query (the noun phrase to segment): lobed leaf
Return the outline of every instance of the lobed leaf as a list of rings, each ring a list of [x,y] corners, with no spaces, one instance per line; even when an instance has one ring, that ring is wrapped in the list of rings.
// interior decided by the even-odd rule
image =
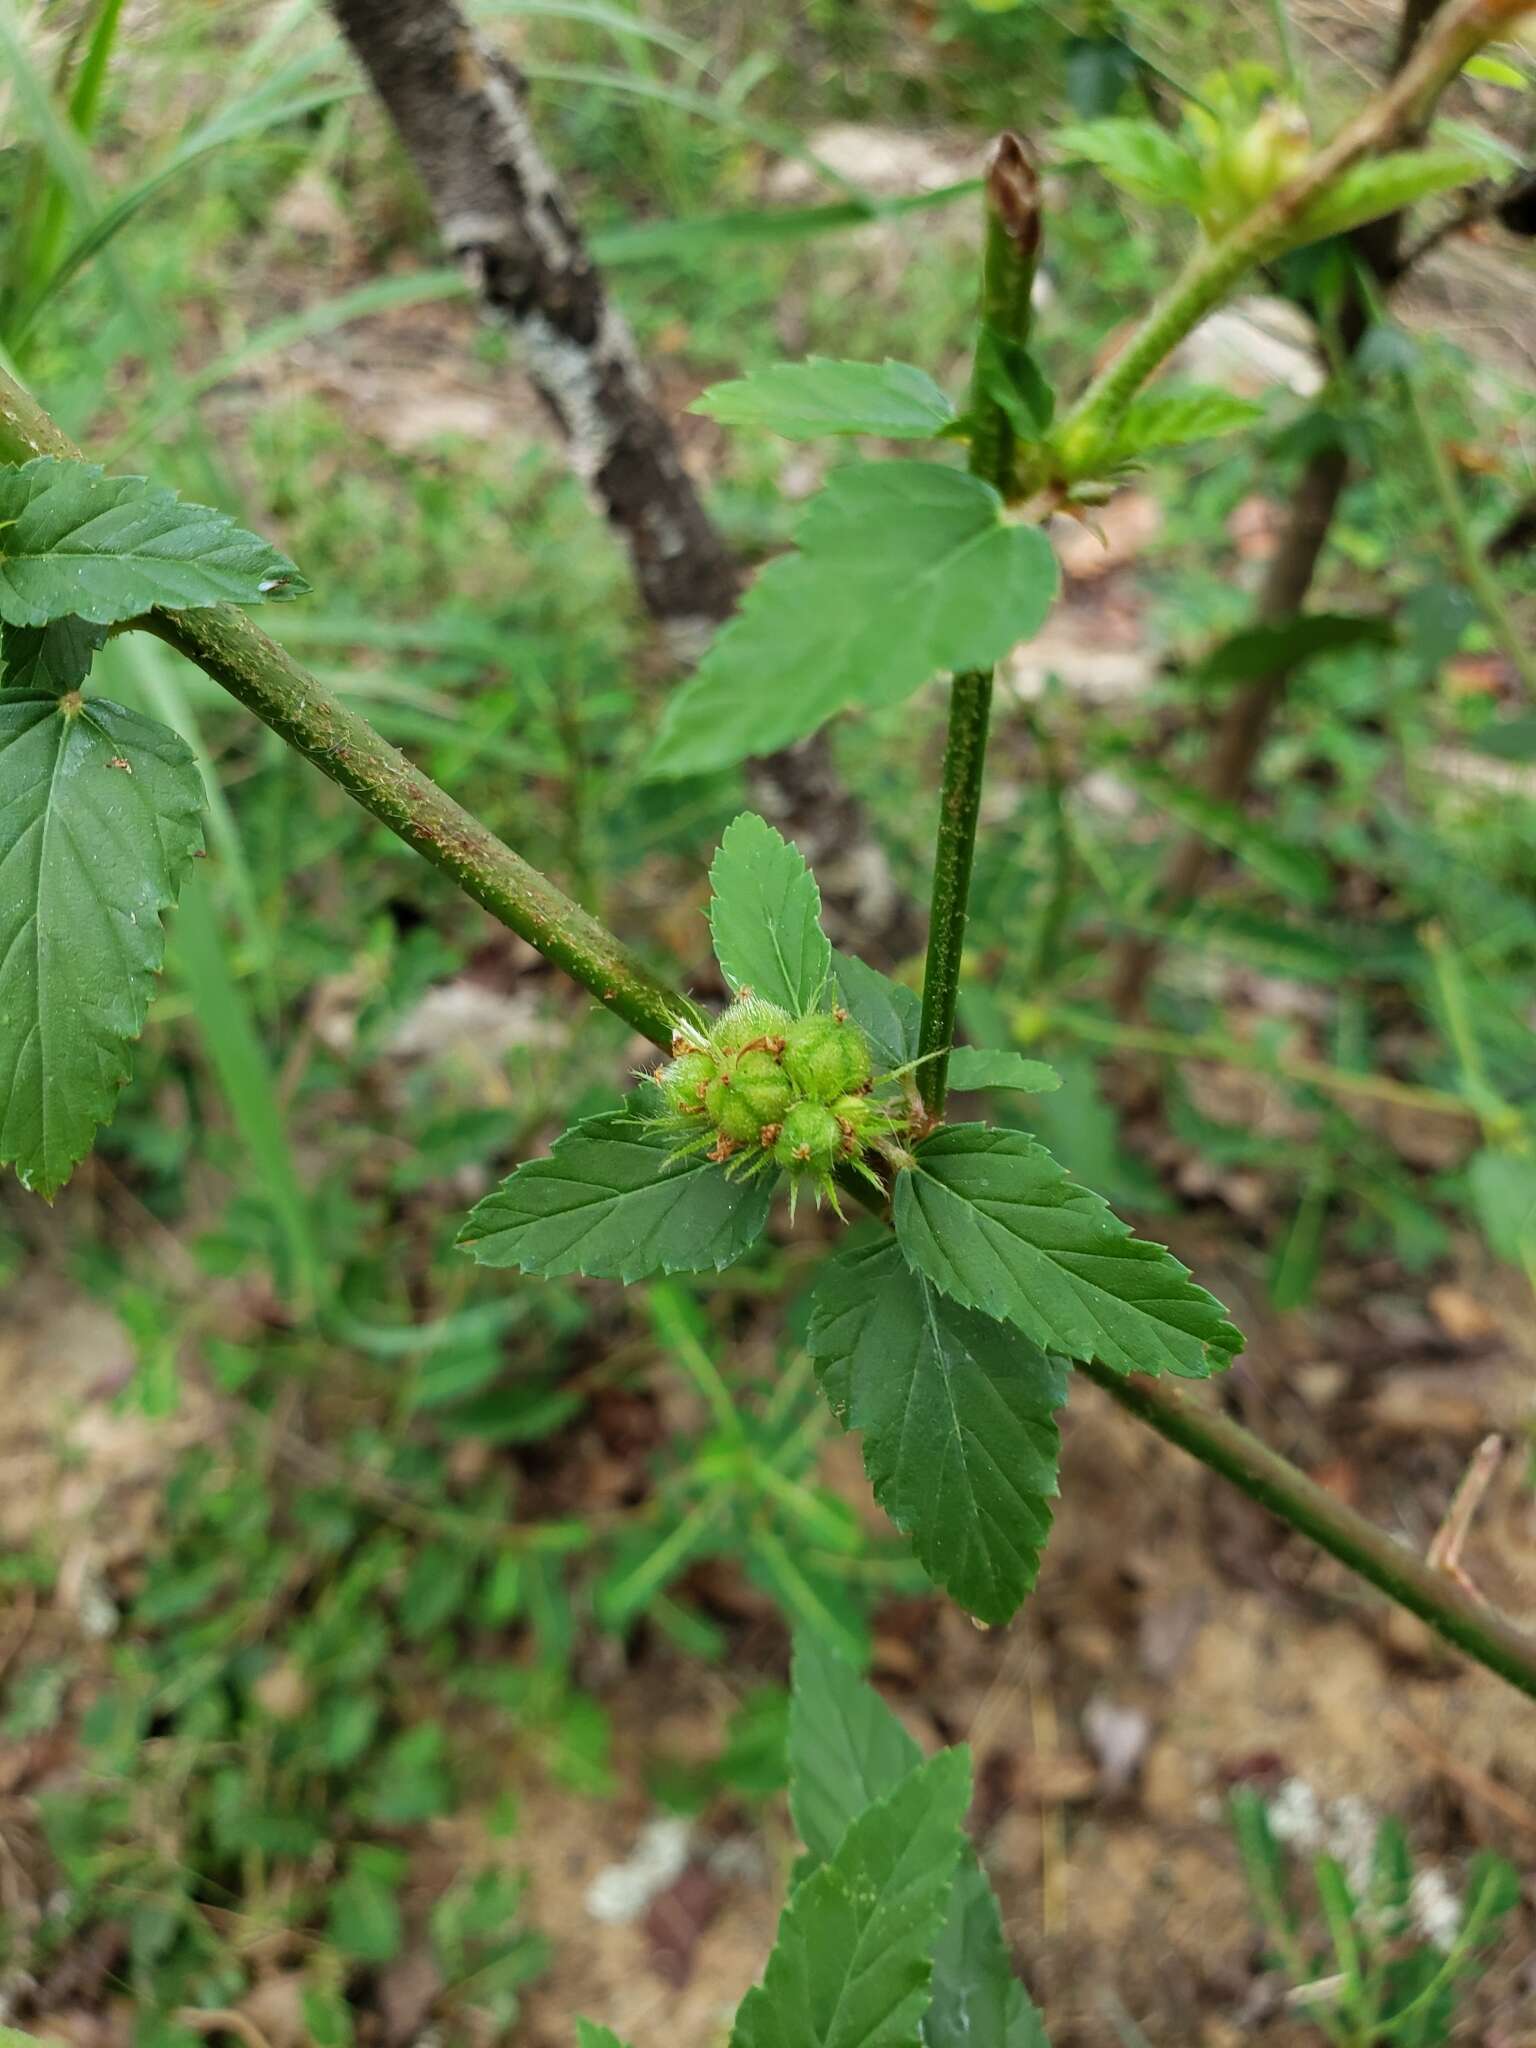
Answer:
[[[941,1129],[917,1149],[914,1167],[896,1176],[894,1215],[899,1244],[908,1264],[954,1300],[1016,1326],[1041,1347],[1124,1371],[1203,1377],[1228,1365],[1244,1341],[1219,1304],[1165,1248],[1134,1238],[1098,1196],[1072,1182],[1048,1152],[1023,1133],[968,1124]]]
[[[1050,1528],[1060,1445],[1054,1414],[1066,1399],[1067,1367],[1004,1325],[943,1299],[926,1277],[905,1266],[897,1244],[887,1238],[829,1260],[818,1278],[808,1341],[824,1391],[841,1425],[864,1432],[864,1463],[880,1506],[909,1538],[924,1570],[978,1618],[993,1624],[1007,1621],[1033,1586]]]
[[[1061,1076],[1047,1063],[1027,1058],[1013,1050],[991,1050],[961,1046],[954,1048],[950,1056],[948,1071],[950,1086],[963,1091],[999,1088],[1035,1094],[1054,1092],[1061,1087]]]
[[[773,1181],[735,1181],[701,1157],[675,1161],[664,1136],[640,1119],[622,1112],[591,1117],[563,1133],[548,1157],[523,1164],[472,1210],[456,1241],[480,1263],[549,1276],[574,1273],[632,1281],[652,1274],[719,1270],[734,1262],[758,1239],[767,1221]]]
[[[733,993],[744,989],[799,1016],[817,1008],[821,1003],[831,971],[832,949],[821,928],[821,901],[817,885],[800,853],[760,816],[742,812],[726,829],[709,872],[713,894],[709,914],[715,955]]]
[[[59,694],[79,687],[88,677],[95,654],[107,639],[107,627],[95,625],[71,615],[34,628],[0,624],[0,687],[28,691],[44,691]]]
[[[13,1163],[24,1185],[49,1197],[88,1149],[97,1126],[109,1120],[129,1071],[126,1048],[142,1029],[165,944],[160,917],[176,900],[192,859],[201,849],[202,782],[191,752],[169,728],[103,699],[78,700],[31,693],[0,698],[0,1163]]]
[[[182,502],[174,493],[137,477],[107,477],[97,465],[40,457],[19,468],[0,468],[0,619],[13,626],[36,627],[74,616],[97,625],[116,623],[158,606],[170,609],[206,607],[224,601],[246,604],[301,595],[310,588],[287,557],[213,508]]]
[[[1218,437],[1243,429],[1263,417],[1262,405],[1215,389],[1193,388],[1145,393],[1133,399],[1117,423],[1108,449],[1098,459],[1106,466],[1118,466],[1153,451]]]
[[[794,1891],[780,1922],[778,1938],[761,1983],[748,1992],[737,2013],[730,2048],[911,2048],[930,1998],[931,1950],[943,1924],[962,1841],[961,1824],[970,1795],[969,1757],[964,1749],[950,1749],[912,1771],[889,1795],[864,1811],[850,1826],[832,1857]]]
[[[893,439],[939,436],[956,418],[952,402],[922,369],[888,359],[878,364],[812,357],[802,364],[782,363],[709,388],[689,408],[726,425],[767,428],[793,440],[828,434],[871,434]]]
[[[1058,580],[1054,551],[1039,528],[1008,523],[1000,495],[975,477],[936,464],[898,461],[850,464],[834,472],[799,524],[796,551],[768,563],[691,678],[672,696],[645,769],[652,778],[682,777],[715,769],[803,738],[849,705],[888,706],[899,702],[940,671],[987,667],[1039,628],[1051,606]]]

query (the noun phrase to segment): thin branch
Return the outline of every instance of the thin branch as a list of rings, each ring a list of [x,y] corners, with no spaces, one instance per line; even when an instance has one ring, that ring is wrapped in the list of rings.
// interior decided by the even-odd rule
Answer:
[[[1245,1428],[1163,1383],[1142,1378],[1128,1379],[1096,1363],[1079,1368],[1116,1402],[1319,1545],[1455,1646],[1536,1700],[1536,1640],[1519,1631],[1408,1548],[1352,1510]]]
[[[958,996],[993,686],[991,669],[955,674],[952,684],[934,869],[920,1031],[918,1085],[930,1116],[942,1115]],[[989,388],[987,343],[1022,342],[1028,331],[1041,232],[1039,179],[1020,139],[1005,132],[994,146],[985,183],[986,231],[982,268],[981,325],[971,389],[970,471],[1001,491],[1007,488],[1014,466],[1015,435],[1011,420]]]

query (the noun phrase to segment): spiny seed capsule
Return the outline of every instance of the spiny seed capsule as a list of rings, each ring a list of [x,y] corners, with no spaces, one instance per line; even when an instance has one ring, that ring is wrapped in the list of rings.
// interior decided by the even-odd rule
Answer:
[[[793,1101],[791,1086],[777,1057],[763,1049],[749,1049],[727,1064],[705,1090],[704,1105],[707,1115],[720,1131],[741,1144],[759,1138],[764,1126],[779,1123]]]
[[[686,1115],[702,1114],[705,1106],[705,1092],[717,1073],[717,1063],[709,1053],[698,1050],[689,1050],[682,1053],[661,1070],[657,1078],[670,1107],[676,1112]]]
[[[793,1024],[789,1014],[778,1006],[752,997],[746,997],[739,1000],[721,1016],[710,1033],[711,1044],[722,1054],[740,1053],[750,1048],[767,1050],[771,1053],[782,1052],[786,1035]]]
[[[828,1176],[842,1154],[843,1132],[837,1118],[827,1105],[809,1101],[801,1101],[794,1104],[785,1115],[774,1149],[775,1161],[793,1172]]]
[[[827,1104],[867,1086],[873,1074],[869,1050],[861,1031],[842,1013],[820,1013],[794,1020],[787,1036],[784,1054],[784,1069],[796,1091],[816,1102]]]

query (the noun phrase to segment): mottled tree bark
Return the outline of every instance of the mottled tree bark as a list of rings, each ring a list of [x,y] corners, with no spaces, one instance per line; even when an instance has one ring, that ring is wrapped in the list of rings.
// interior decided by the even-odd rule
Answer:
[[[524,78],[475,32],[453,0],[331,0],[332,10],[378,93],[426,190],[440,233],[453,258],[466,268],[488,313],[508,323],[520,341],[530,376],[563,436],[572,468],[591,489],[629,551],[641,600],[680,662],[694,662],[737,601],[741,569],[686,472],[671,424],[654,401],[628,325],[609,297],[572,212],[531,131]],[[754,767],[753,800],[795,841],[817,870],[832,919],[849,938],[893,959],[913,949],[920,935],[915,908],[899,891],[860,806],[840,784],[820,736]]]

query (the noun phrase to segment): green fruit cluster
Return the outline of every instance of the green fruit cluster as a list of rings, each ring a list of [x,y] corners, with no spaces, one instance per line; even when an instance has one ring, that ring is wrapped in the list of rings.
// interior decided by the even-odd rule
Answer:
[[[734,1172],[760,1172],[780,1168],[835,1200],[832,1177],[841,1165],[858,1165],[871,1143],[900,1131],[903,1119],[874,1097],[875,1079],[869,1044],[843,1009],[797,1016],[745,993],[707,1031],[680,1030],[674,1041],[674,1058],[654,1076],[666,1104],[662,1120],[677,1138],[679,1151],[700,1152]]]

